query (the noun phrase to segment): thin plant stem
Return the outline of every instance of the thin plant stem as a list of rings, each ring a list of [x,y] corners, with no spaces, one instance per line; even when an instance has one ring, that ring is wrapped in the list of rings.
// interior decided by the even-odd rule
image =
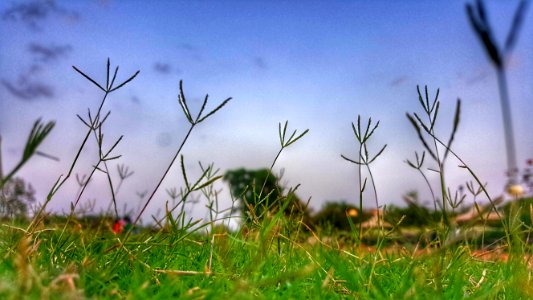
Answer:
[[[381,219],[379,208],[379,204],[377,192],[377,188],[376,188],[373,174],[371,171],[369,164],[365,164],[367,168],[372,185],[375,199],[377,215],[378,219],[378,227],[380,227],[382,231],[383,230],[382,226],[383,226]]]
[[[508,225],[498,210],[494,201],[479,178],[474,172],[461,158],[458,154],[457,154],[443,142],[431,133],[430,134],[438,143],[447,148],[448,151],[462,163],[461,167],[467,169],[477,183],[480,187],[490,203],[492,208],[495,212],[502,223],[505,230],[507,241],[510,248],[511,243],[509,223]]]
[[[446,187],[444,175],[444,159],[441,160],[440,154],[438,149],[437,142],[434,137],[434,130],[431,126],[430,130],[430,134],[433,138],[434,147],[434,151],[436,159],[438,166],[439,180],[441,191],[443,219],[445,225],[449,227],[449,221],[447,213],[447,209],[446,200],[447,196],[446,191]],[[436,115],[432,118],[431,114],[429,111],[427,114],[428,116],[429,124],[433,124],[435,121]]]
[[[361,216],[359,222],[359,231],[358,246],[362,246],[363,230],[362,224],[363,204],[363,196],[364,188],[362,178],[362,167],[361,158],[363,146],[363,143],[360,143],[359,149],[358,162],[359,187],[359,213]]]
[[[131,227],[134,227],[139,221],[142,215],[152,200],[155,194],[164,180],[181,152],[181,151],[189,137],[196,124],[191,124],[191,125],[187,133],[173,158],[165,171],[158,182],[137,216],[132,224],[133,226]],[[130,230],[124,240],[127,240],[127,238],[131,232]]]
[[[68,172],[66,176],[61,179],[62,176],[60,176],[49,192],[44,203],[39,209],[28,226],[27,231],[30,231],[39,219],[40,219],[48,204],[52,199],[53,197],[66,181],[68,180],[72,173],[86,144],[93,129],[93,127],[99,119],[101,112],[101,110],[110,92],[106,91],[102,99],[98,109],[97,113],[93,122],[87,132],[73,160]]]
[[[275,157],[270,166],[268,170],[269,170],[265,179],[263,183],[260,191],[258,197],[261,202],[261,197],[265,187],[266,187],[266,182],[267,184],[270,174],[271,174],[274,167],[283,150],[284,150],[284,147],[282,146]],[[268,207],[268,204],[267,205]]]
[[[433,189],[427,177],[422,171],[423,170],[418,169],[418,170],[424,179],[429,189],[432,196],[434,207],[435,213],[437,210],[437,203]]]

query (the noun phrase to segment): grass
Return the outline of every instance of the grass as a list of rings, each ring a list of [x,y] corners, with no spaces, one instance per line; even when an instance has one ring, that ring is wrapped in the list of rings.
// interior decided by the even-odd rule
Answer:
[[[329,242],[309,242],[301,237],[290,239],[285,237],[283,229],[264,238],[251,232],[244,238],[241,233],[193,234],[178,230],[153,232],[145,231],[134,236],[126,243],[109,231],[108,224],[94,229],[87,223],[81,222],[70,228],[67,239],[61,237],[62,227],[57,224],[47,226],[30,237],[13,226],[2,225],[0,251],[4,258],[0,264],[0,298],[15,299],[21,296],[37,299],[76,298],[120,299],[169,298],[192,299],[204,298],[278,299],[339,299],[343,298],[370,299],[426,299],[434,296],[444,299],[482,298],[525,299],[532,297],[531,266],[518,259],[506,261],[497,259],[483,260],[472,255],[472,249],[465,245],[439,250],[418,251],[413,248],[384,248],[378,251],[371,251],[348,244],[340,245],[335,237],[330,237]],[[281,237],[281,252],[276,248],[278,236]],[[446,267],[438,270],[442,255]]]
[[[178,103],[191,127],[158,182],[145,199],[130,229],[121,234],[115,234],[111,231],[113,220],[119,215],[115,198],[124,180],[133,174],[125,165],[118,165],[119,177],[118,185],[111,174],[108,162],[121,159],[114,151],[122,136],[110,143],[104,142],[103,125],[109,115],[104,113],[104,104],[113,91],[123,87],[135,78],[138,72],[115,87],[118,66],[111,77],[109,60],[105,85],[98,83],[79,69],[73,68],[104,93],[97,112],[80,119],[88,129],[66,175],[59,176],[45,200],[30,220],[5,219],[0,227],[0,298],[11,299],[146,299],[226,299],[429,299],[528,299],[533,298],[531,247],[523,237],[531,232],[532,211],[524,211],[525,206],[511,206],[505,207],[498,238],[491,248],[480,248],[475,239],[454,234],[458,228],[453,225],[454,210],[465,199],[453,194],[445,183],[444,162],[448,155],[455,157],[478,185],[478,191],[470,182],[473,196],[485,194],[491,202],[491,209],[497,209],[495,203],[484,188],[484,184],[451,147],[460,120],[460,106],[458,102],[451,135],[445,144],[434,132],[439,106],[438,97],[430,104],[427,89],[424,98],[419,90],[419,100],[429,120],[426,124],[416,113],[408,116],[425,149],[438,166],[432,169],[439,173],[440,199],[434,195],[434,206],[441,208],[440,221],[432,223],[419,231],[438,233],[436,238],[423,243],[420,236],[411,243],[402,243],[401,218],[394,223],[392,229],[385,229],[378,210],[378,228],[364,229],[361,223],[351,225],[351,232],[340,232],[303,223],[303,215],[285,213],[295,196],[296,187],[286,191],[280,190],[276,199],[270,199],[271,193],[263,194],[266,182],[248,187],[253,193],[256,205],[263,205],[265,209],[257,210],[250,206],[241,215],[233,213],[241,199],[234,199],[231,211],[218,211],[218,191],[212,185],[222,178],[212,165],[200,165],[203,172],[198,178],[189,179],[181,150],[196,127],[230,102],[230,97],[203,116],[207,103],[207,95],[196,117],[190,112],[181,82]],[[92,137],[98,146],[94,165],[87,176],[77,177],[79,190],[67,216],[50,216],[45,209],[77,166],[78,158]],[[103,172],[107,178],[112,197],[109,212],[97,217],[88,218],[79,213],[81,198],[89,181],[96,171]],[[179,156],[184,188],[166,190],[173,202],[166,202],[164,218],[154,218],[154,227],[141,227],[138,222]],[[372,184],[377,209],[381,207],[377,198],[377,191],[370,165],[384,150],[386,145],[373,156],[368,154],[367,141],[379,125],[371,126],[371,119],[363,132],[358,118],[357,125],[352,124],[359,152],[357,159],[343,158],[359,166],[359,205],[362,212],[362,195],[368,180],[361,174],[364,166]],[[21,163],[5,177],[0,173],[2,187],[38,152],[38,147],[53,127],[53,122],[45,126],[38,120],[31,133]],[[202,194],[210,211],[209,220],[192,220],[186,216],[184,205],[191,202],[192,194]],[[271,165],[269,174],[285,148],[303,138],[309,131],[287,135],[288,123],[278,125],[280,148]],[[235,233],[228,230],[221,224],[229,218],[243,217],[243,225]],[[431,189],[431,185],[423,171],[424,154],[415,154],[417,163],[407,163],[418,171]],[[463,233],[474,228],[474,224],[465,226]]]

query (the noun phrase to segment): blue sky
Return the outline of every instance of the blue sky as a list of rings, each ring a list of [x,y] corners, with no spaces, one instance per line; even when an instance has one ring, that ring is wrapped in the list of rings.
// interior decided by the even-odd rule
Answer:
[[[275,168],[276,172],[285,169],[284,181],[289,187],[300,183],[299,196],[304,199],[312,197],[311,204],[315,211],[327,200],[357,202],[357,169],[340,158],[340,153],[356,158],[356,146],[350,124],[360,115],[381,122],[370,145],[371,152],[388,143],[387,151],[372,165],[381,204],[402,204],[401,195],[416,189],[426,201],[429,195],[421,177],[403,162],[423,149],[405,116],[405,112],[420,111],[415,85],[427,85],[432,95],[439,87],[442,107],[437,134],[448,137],[456,98],[463,100],[463,115],[454,148],[488,185],[489,190],[496,196],[502,192],[505,164],[502,123],[495,72],[467,20],[464,6],[467,1],[414,1],[89,1],[3,1],[0,5],[0,130],[5,173],[17,162],[34,119],[56,120],[57,126],[41,149],[62,159],[59,163],[37,157],[19,173],[36,187],[38,199],[42,199],[59,175],[66,172],[85,131],[77,116],[96,109],[103,94],[71,69],[73,64],[99,81],[105,81],[105,63],[109,56],[113,65],[120,65],[119,78],[124,79],[137,70],[142,71],[135,80],[111,96],[103,110],[112,110],[105,132],[110,139],[125,135],[116,153],[123,155],[120,161],[135,171],[118,196],[121,207],[136,208],[139,198],[135,193],[153,189],[187,130],[187,124],[177,102],[179,80],[183,80],[186,94],[195,109],[208,92],[212,107],[227,97],[234,97],[229,105],[197,128],[183,151],[191,176],[199,173],[197,162],[212,163],[222,171],[239,167],[258,168],[269,166],[279,147],[277,125],[288,119],[290,129],[310,129],[310,133],[283,153]],[[533,84],[533,17],[528,10],[518,42],[510,58],[508,74],[519,165],[524,167],[526,159],[533,157],[531,127]],[[504,41],[517,1],[485,1],[497,40]],[[166,199],[164,189],[182,184],[177,165],[147,212],[154,214]],[[107,204],[106,177],[99,175],[92,183],[85,199],[94,199]],[[450,159],[446,180],[452,190],[471,178]],[[77,191],[73,179],[51,204],[56,211],[67,207]],[[93,140],[76,172],[87,174],[96,158],[96,147]],[[200,217],[206,213],[198,204],[191,212]],[[229,198],[227,188],[221,184],[223,201]],[[365,200],[365,205],[375,205],[370,193]],[[437,185],[437,177],[429,172],[430,179]]]

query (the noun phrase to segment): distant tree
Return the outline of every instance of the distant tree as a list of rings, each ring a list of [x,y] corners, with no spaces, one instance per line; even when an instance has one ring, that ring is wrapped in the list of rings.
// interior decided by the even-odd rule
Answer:
[[[394,225],[398,224],[401,220],[400,226],[415,226],[420,227],[429,225],[439,220],[441,213],[439,212],[431,211],[420,203],[417,191],[411,191],[402,197],[407,206],[405,207],[400,207],[392,205],[387,207],[386,213],[383,215],[386,221]]]
[[[235,198],[242,201],[240,208],[246,222],[250,222],[255,218],[261,219],[267,212],[276,213],[285,203],[285,201],[290,201],[285,210],[285,215],[290,216],[303,216],[305,222],[310,220],[310,215],[306,205],[299,199],[293,191],[289,191],[287,195],[283,195],[284,189],[279,183],[279,178],[273,174],[268,169],[248,170],[240,167],[240,169],[228,170],[224,176],[224,180],[229,184],[231,193]]]
[[[0,217],[4,218],[25,217],[28,210],[28,204],[35,202],[35,198],[34,196],[35,192],[31,184],[26,184],[23,179],[16,177],[4,183],[4,184],[0,194]]]
[[[326,202],[323,206],[321,210],[313,217],[313,223],[318,226],[323,227],[330,226],[333,228],[338,230],[349,231],[351,230],[349,220],[350,217],[354,224],[358,224],[360,222],[365,219],[366,215],[360,213],[359,209],[352,205],[345,202]]]

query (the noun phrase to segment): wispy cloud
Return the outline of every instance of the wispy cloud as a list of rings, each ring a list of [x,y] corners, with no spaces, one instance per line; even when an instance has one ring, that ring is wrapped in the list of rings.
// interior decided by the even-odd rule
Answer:
[[[264,70],[268,69],[268,66],[264,58],[260,57],[255,57],[253,60],[253,62],[254,66],[262,70]]]
[[[161,132],[157,135],[156,142],[159,147],[164,148],[170,146],[172,142],[172,135],[168,132]]]
[[[130,100],[132,100],[130,101],[136,104],[140,104],[141,101],[139,97],[134,95],[135,96],[131,96]]]
[[[20,100],[27,101],[32,101],[42,99],[49,99],[55,97],[55,91],[53,86],[35,78],[42,71],[42,67],[38,65],[32,65],[27,71],[19,75],[18,79],[14,81],[3,78],[1,81],[2,85],[11,95]]]
[[[36,43],[31,43],[28,47],[28,51],[32,54],[36,56],[40,61],[45,62],[57,61],[61,58],[65,57],[72,51],[72,47],[69,45],[56,46],[54,45],[47,46]]]
[[[3,11],[2,16],[3,20],[12,21],[19,21],[27,25],[31,30],[41,30],[43,22],[50,16],[59,16],[75,21],[79,19],[79,14],[74,11],[68,10],[61,6],[57,5],[54,0],[45,0],[43,1],[38,0],[24,3],[15,3],[9,8]]]
[[[72,47],[69,45],[53,45],[47,46],[34,42],[33,42],[28,45],[27,50],[35,59],[38,63],[32,65],[24,72],[19,75],[17,80],[13,80],[2,78],[1,85],[13,96],[18,99],[25,101],[34,101],[42,99],[51,99],[56,95],[55,90],[53,85],[47,83],[40,78],[40,73],[42,72],[44,63],[56,62],[65,57],[72,51]]]
[[[187,43],[182,43],[178,45],[178,49],[181,51],[185,52],[186,54],[191,56],[194,60],[199,61],[197,62],[203,61],[203,56],[202,58],[201,50],[197,47],[191,44]]]
[[[489,75],[489,74],[488,70],[481,70],[469,78],[467,80],[466,84],[469,85],[473,85],[479,82],[483,82]]]
[[[8,92],[12,95],[21,100],[29,101],[33,101],[42,98],[54,98],[55,94],[53,87],[43,82],[22,80],[23,81],[19,80],[17,85],[16,85],[9,81],[2,79],[1,82]]]
[[[179,48],[190,51],[197,51],[198,49],[194,46],[192,44],[186,43],[180,43],[179,46]]]
[[[389,83],[389,85],[393,87],[402,85],[403,84],[406,82],[407,82],[408,78],[407,76],[401,76],[396,78]]]
[[[159,73],[162,74],[168,74],[172,71],[172,67],[170,64],[166,63],[156,62],[154,65],[154,70]]]

